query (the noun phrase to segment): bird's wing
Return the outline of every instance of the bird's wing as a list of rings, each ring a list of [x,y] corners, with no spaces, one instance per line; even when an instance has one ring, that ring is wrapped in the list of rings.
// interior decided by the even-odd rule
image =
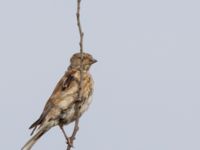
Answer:
[[[39,119],[32,124],[29,128],[29,129],[33,129],[32,133],[30,134],[32,135],[37,127],[37,126],[41,125],[45,118],[52,108],[58,105],[57,103],[59,103],[62,99],[62,98],[65,93],[69,93],[69,95],[71,90],[73,92],[72,88],[74,88],[74,84],[78,84],[74,82],[77,82],[78,80],[76,76],[77,71],[73,70],[71,70],[67,72],[64,75],[57,84],[51,96],[47,102],[44,109],[42,114],[40,115]],[[79,89],[77,88],[78,89],[73,89],[75,90]]]

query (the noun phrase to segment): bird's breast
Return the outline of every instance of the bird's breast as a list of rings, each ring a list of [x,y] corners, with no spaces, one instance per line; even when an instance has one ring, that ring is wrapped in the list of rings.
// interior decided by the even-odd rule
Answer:
[[[62,114],[62,119],[64,123],[64,124],[68,124],[73,121],[75,120],[83,114],[89,107],[92,101],[93,89],[93,81],[91,77],[90,77],[86,79],[85,79],[83,83],[83,86],[81,94],[81,101],[72,102],[72,105],[68,105],[67,109],[65,109],[65,110]],[[68,98],[68,100],[70,96],[69,95],[64,99]],[[74,94],[70,95],[73,97],[72,99],[76,98],[72,96]],[[78,92],[79,91],[75,92],[78,93]]]
[[[92,101],[92,96],[93,95],[89,96],[87,100],[84,101],[82,105],[81,105],[79,109],[80,109],[79,112],[81,116],[89,107]]]

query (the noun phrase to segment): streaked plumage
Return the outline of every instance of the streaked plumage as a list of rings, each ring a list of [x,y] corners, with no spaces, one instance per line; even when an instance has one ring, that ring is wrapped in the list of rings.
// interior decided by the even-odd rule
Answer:
[[[83,60],[82,64],[83,72],[82,91],[80,91],[82,97],[82,101],[78,100],[79,89],[80,77],[80,71],[81,57],[80,53],[75,53],[72,57],[70,61],[70,66],[69,66],[67,71],[58,83],[55,88],[52,94],[46,104],[44,108],[43,112],[37,121],[33,123],[30,127],[30,129],[33,129],[32,135],[37,128],[38,128],[37,132],[25,145],[22,149],[23,150],[30,150],[32,147],[40,137],[52,127],[57,125],[61,126],[66,125],[74,121],[84,113],[88,108],[91,102],[91,99],[93,91],[93,81],[92,77],[89,72],[90,66],[97,61],[88,53],[83,53]]]

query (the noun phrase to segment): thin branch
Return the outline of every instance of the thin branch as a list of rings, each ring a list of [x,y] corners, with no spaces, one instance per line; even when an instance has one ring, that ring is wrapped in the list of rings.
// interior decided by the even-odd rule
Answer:
[[[77,10],[76,14],[77,20],[77,24],[80,37],[80,43],[79,41],[80,50],[81,58],[80,73],[80,81],[79,86],[78,101],[82,101],[82,89],[83,73],[83,40],[84,32],[83,34],[80,18],[80,14],[81,4],[81,0],[77,0]],[[71,144],[68,143],[67,150],[71,150],[71,149],[73,146],[73,142],[75,139],[77,133],[79,129],[79,119],[80,118],[76,119],[73,132],[70,138]],[[76,108],[76,111],[78,111],[78,105]]]
[[[81,97],[82,93],[81,95],[82,88],[83,72],[83,63],[82,65],[83,57],[83,40],[84,32],[83,34],[80,18],[80,14],[81,4],[81,0],[77,0],[77,11],[76,15],[77,19],[77,24],[79,32],[80,38],[79,46],[80,46],[81,61],[80,72],[80,78],[79,89],[78,100],[81,101]]]
[[[70,141],[72,142],[68,143],[67,150],[71,150],[71,149],[73,146],[73,142],[75,139],[75,137],[79,129],[79,117],[75,122],[74,129],[72,134],[70,138]]]
[[[77,0],[77,11],[76,15],[77,19],[77,24],[79,32],[80,38],[80,43],[79,41],[80,49],[80,53],[83,53],[83,39],[84,33],[83,33],[80,19],[80,14],[81,4],[81,0]]]

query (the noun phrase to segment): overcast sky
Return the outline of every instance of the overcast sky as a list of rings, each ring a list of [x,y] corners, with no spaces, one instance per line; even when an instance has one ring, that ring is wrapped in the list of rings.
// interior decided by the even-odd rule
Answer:
[[[199,0],[142,0],[138,1],[130,0],[119,1],[115,0],[83,0],[82,7],[82,24],[85,35],[84,40],[84,50],[90,53],[99,61],[91,69],[95,83],[95,89],[93,102],[90,108],[81,119],[80,127],[75,144],[75,150],[200,150],[200,144],[200,91],[200,29],[199,8],[200,4]],[[1,120],[0,133],[0,150],[19,150],[30,137],[28,128],[40,115],[47,100],[56,84],[67,68],[71,55],[79,50],[79,36],[77,31],[75,15],[76,7],[76,0],[0,0],[0,60],[1,76],[0,80],[1,100],[0,116]],[[60,130],[56,127],[46,133],[33,148],[33,150],[66,150],[65,140]],[[71,127],[65,127],[69,135]]]

